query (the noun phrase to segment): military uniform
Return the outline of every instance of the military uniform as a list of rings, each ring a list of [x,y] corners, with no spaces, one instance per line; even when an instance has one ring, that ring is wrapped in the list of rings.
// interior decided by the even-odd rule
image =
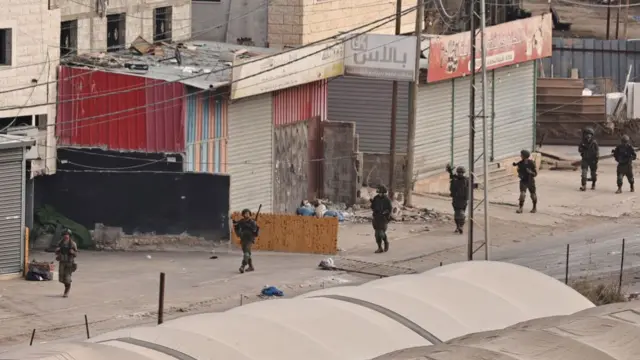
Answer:
[[[242,219],[234,223],[234,230],[236,234],[240,239],[241,247],[243,254],[243,260],[239,269],[240,273],[244,273],[247,265],[246,271],[255,271],[252,260],[252,252],[251,254],[252,247],[259,233],[259,228],[255,220],[248,217],[243,217]],[[242,215],[248,214],[250,217],[251,213],[250,210],[244,208]]]
[[[388,251],[389,248],[389,244],[386,232],[390,218],[391,212],[393,207],[391,201],[387,195],[387,188],[381,185],[378,189],[378,193],[371,201],[371,208],[373,212],[372,224],[375,232],[375,237],[378,248],[375,253],[380,253]],[[384,242],[384,250],[382,245]]]
[[[622,193],[623,178],[626,177],[630,185],[630,191],[634,193],[634,181],[633,166],[632,162],[636,159],[637,155],[634,149],[630,143],[630,138],[626,134],[622,138],[621,144],[616,147],[612,152],[615,159],[618,164],[616,169],[617,175],[617,189],[616,193]]]
[[[585,192],[588,178],[587,175],[590,173],[593,191],[595,189],[597,178],[597,172],[599,157],[599,146],[596,140],[593,137],[595,132],[590,128],[583,129],[583,139],[578,148],[581,158],[581,185],[580,190]]]
[[[452,198],[452,205],[454,212],[454,219],[456,226],[456,233],[462,234],[466,219],[465,212],[468,204],[469,192],[469,178],[464,175],[465,171],[464,167],[457,167],[455,175],[452,168],[448,165],[446,169],[450,176],[450,195]]]
[[[530,152],[526,150],[521,150],[521,161],[512,164],[517,167],[518,176],[520,180],[519,187],[520,194],[519,199],[519,207],[516,213],[522,213],[527,191],[529,192],[533,205],[531,212],[533,213],[537,212],[537,196],[535,178],[537,175],[537,169],[534,161],[530,159]]]
[[[64,238],[59,242],[55,252],[56,254],[56,259],[59,263],[58,276],[60,283],[64,284],[65,289],[63,296],[67,298],[70,291],[72,280],[72,274],[76,271],[77,267],[75,260],[78,251],[76,243],[70,238],[72,232],[68,231],[63,232],[63,237],[69,237],[66,239]]]

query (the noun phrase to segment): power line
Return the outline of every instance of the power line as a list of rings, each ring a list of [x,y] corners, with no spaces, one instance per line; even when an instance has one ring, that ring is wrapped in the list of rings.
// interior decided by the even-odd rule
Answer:
[[[127,93],[138,90],[179,82],[204,76],[208,76],[217,73],[231,70],[237,67],[246,65],[301,49],[321,44],[327,41],[334,40],[338,35],[336,35],[316,41],[297,48],[292,49],[258,58],[222,69],[210,71],[212,72],[188,76],[178,79],[155,84],[142,86],[98,95],[83,97],[84,100],[119,94]],[[317,54],[326,50],[342,44],[359,35],[357,34],[353,36],[339,41],[334,44],[320,50],[296,59],[248,76],[244,78],[230,81],[229,85],[235,82],[241,81],[252,77],[261,75],[265,73],[293,63]],[[395,19],[396,15],[395,13],[392,15],[384,17],[348,31],[347,33],[351,33],[362,29],[363,28],[379,22],[384,21],[379,25],[365,31],[365,33],[381,27]],[[0,108],[0,111],[13,110],[23,108],[30,108],[76,101],[76,99],[64,100],[33,105],[29,105],[25,107],[10,107]],[[404,11],[403,16],[415,9],[415,6]],[[390,20],[387,18],[393,18]]]

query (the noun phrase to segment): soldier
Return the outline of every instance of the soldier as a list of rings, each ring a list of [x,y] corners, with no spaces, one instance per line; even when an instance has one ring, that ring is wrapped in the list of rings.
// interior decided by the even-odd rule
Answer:
[[[518,175],[520,179],[519,188],[520,192],[519,201],[519,207],[516,212],[520,214],[523,212],[523,207],[526,197],[527,190],[529,191],[533,206],[531,213],[537,213],[537,196],[536,191],[535,178],[537,175],[537,169],[534,161],[530,159],[530,152],[526,150],[521,150],[521,161],[512,164],[517,167]]]
[[[599,147],[597,142],[594,138],[594,130],[588,127],[583,130],[583,138],[578,149],[581,156],[581,184],[580,191],[586,191],[587,177],[588,170],[590,172],[592,184],[591,190],[595,190],[597,178],[597,171],[599,156]]]
[[[77,267],[75,260],[78,251],[76,243],[71,238],[71,231],[67,229],[63,231],[63,239],[59,242],[55,251],[56,259],[59,263],[58,277],[60,282],[64,284],[64,292],[63,297],[68,297],[70,291],[72,279],[72,273],[76,271]]]
[[[612,152],[613,156],[618,163],[616,173],[617,171],[617,189],[616,194],[620,194],[622,192],[623,178],[626,176],[630,186],[630,191],[634,193],[634,178],[632,161],[636,160],[636,153],[634,149],[630,144],[630,140],[629,136],[625,135],[621,139],[621,144],[617,146]]]
[[[371,208],[373,212],[372,224],[375,231],[375,237],[378,248],[375,253],[387,252],[389,248],[389,244],[386,232],[392,210],[392,203],[388,196],[386,187],[382,185],[378,187],[377,194],[371,201]],[[382,244],[384,241],[384,250]]]
[[[454,219],[456,226],[455,233],[463,234],[463,229],[465,222],[465,211],[468,203],[469,193],[469,179],[465,175],[465,168],[461,166],[457,167],[455,175],[453,172],[453,168],[448,164],[445,169],[449,173],[450,179],[450,195],[452,198],[452,204],[454,212]]]
[[[243,253],[243,258],[239,272],[244,274],[246,265],[248,265],[245,271],[250,272],[255,270],[252,262],[251,249],[259,233],[259,228],[255,220],[251,219],[251,211],[245,208],[242,212],[242,219],[234,223],[234,229],[235,233],[240,239],[241,246]]]

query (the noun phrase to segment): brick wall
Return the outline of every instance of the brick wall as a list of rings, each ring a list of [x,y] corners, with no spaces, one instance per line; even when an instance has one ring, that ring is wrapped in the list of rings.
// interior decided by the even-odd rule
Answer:
[[[297,45],[306,44],[364,25],[381,18],[395,13],[395,2],[383,0],[272,0],[269,7],[268,22],[268,34],[270,46]],[[415,11],[402,17],[402,33],[413,31],[415,22]],[[372,32],[384,34],[392,34],[395,30],[395,23],[391,22]],[[404,0],[402,8],[407,9],[417,4],[416,0]]]
[[[128,45],[140,35],[148,41],[153,41],[154,9],[159,7],[172,6],[172,37],[174,41],[187,39],[191,37],[191,2],[187,0],[109,0],[107,14],[126,13],[126,44]],[[80,53],[106,50],[107,17],[99,17],[96,11],[96,0],[60,0],[62,21],[78,20],[78,47]]]

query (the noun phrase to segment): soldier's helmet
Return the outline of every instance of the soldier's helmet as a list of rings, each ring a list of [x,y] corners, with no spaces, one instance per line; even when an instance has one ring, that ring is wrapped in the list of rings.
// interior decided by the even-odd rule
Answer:
[[[62,232],[63,237],[64,235],[68,235],[70,236],[72,235],[72,231],[69,229],[64,229]]]
[[[378,186],[377,192],[381,194],[386,194],[387,192],[387,188],[383,185],[379,185],[381,186]]]
[[[630,142],[630,137],[627,135],[623,135],[621,139],[622,143],[626,143],[625,144]]]
[[[520,155],[521,153],[521,156],[525,158],[529,158],[530,156],[530,152],[527,150],[521,150]]]
[[[587,127],[583,129],[583,134],[587,134],[594,135],[594,129],[590,127]]]
[[[457,166],[456,172],[457,174],[462,175],[466,172],[466,170],[463,166],[459,166],[458,168]]]
[[[251,211],[248,209],[243,209],[241,214],[244,216],[246,214],[251,215]]]

